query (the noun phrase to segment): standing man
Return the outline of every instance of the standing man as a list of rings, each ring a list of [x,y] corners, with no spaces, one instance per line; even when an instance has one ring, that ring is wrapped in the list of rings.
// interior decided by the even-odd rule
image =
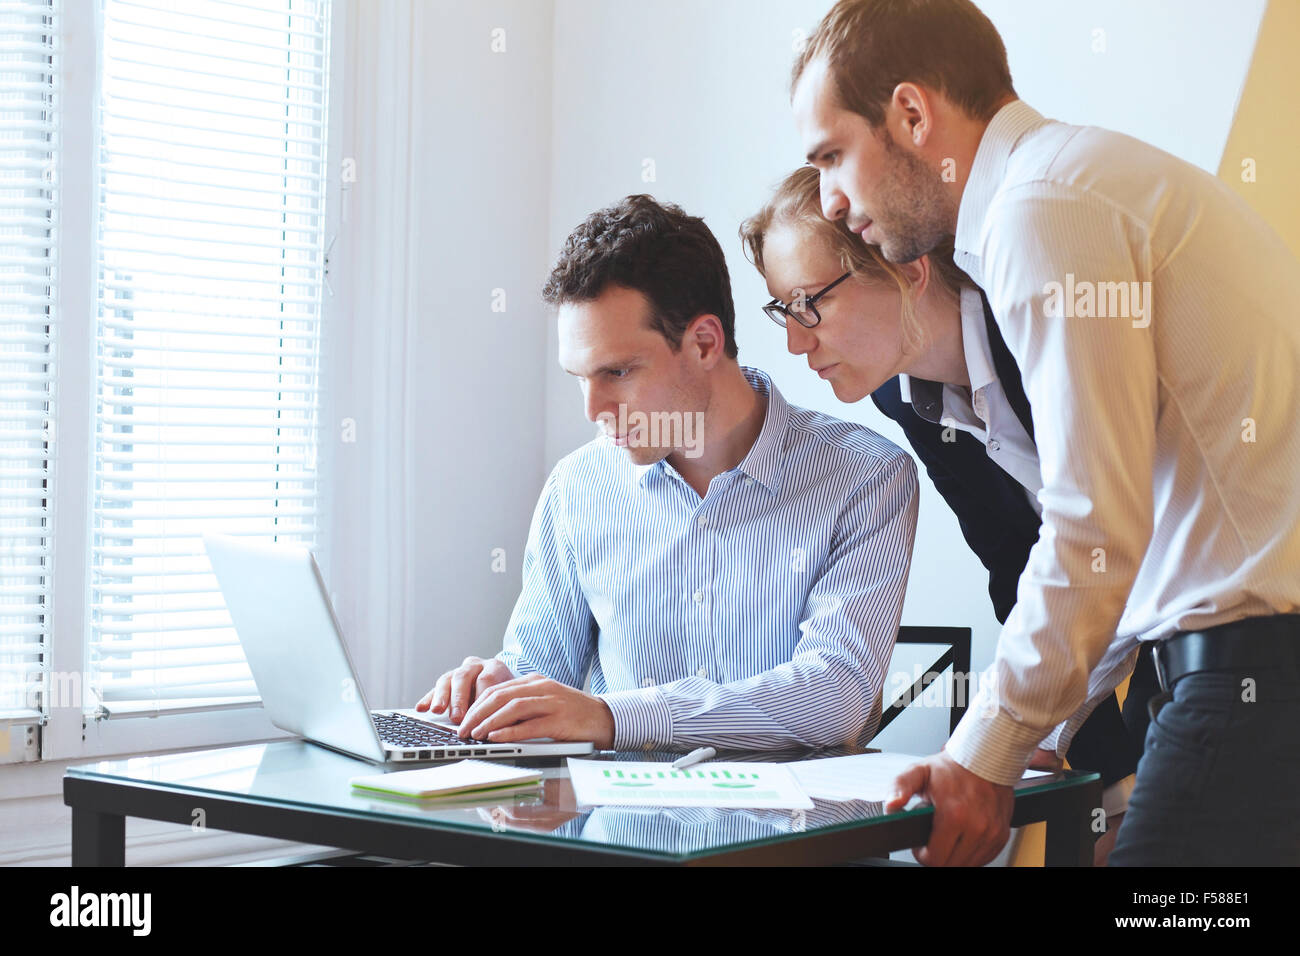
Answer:
[[[899,425],[942,496],[958,518],[964,538],[989,571],[989,590],[998,622],[1004,624],[1016,602],[1019,581],[1039,532],[1042,507],[1036,497],[1041,480],[1036,453],[1032,416],[1017,367],[999,331],[985,295],[968,286],[961,291],[962,327],[968,387],[901,374],[876,389],[871,396],[879,411]],[[1113,693],[1099,702],[1071,739],[1068,756],[1072,768],[1096,770],[1102,776],[1106,827],[1095,848],[1094,864],[1104,866],[1126,811],[1142,749],[1147,701],[1157,690],[1149,649],[1137,660],[1122,711]],[[1054,750],[1037,750],[1030,766],[1055,769],[1061,765]],[[1015,474],[999,461],[1009,462]]]
[[[792,105],[809,162],[819,170],[824,215],[846,223],[893,262],[909,262],[955,236],[955,262],[985,290],[1004,338],[1024,375],[1042,470],[1042,529],[974,704],[944,749],[899,777],[896,806],[918,791],[937,807],[930,843],[915,855],[924,863],[981,865],[994,857],[1009,834],[1012,789],[1039,741],[1063,720],[1059,753],[1089,713],[1131,671],[1140,641],[1151,641],[1163,693],[1153,699],[1144,755],[1111,865],[1295,864],[1300,861],[1300,818],[1293,809],[1300,778],[1300,573],[1300,427],[1295,412],[1300,371],[1300,264],[1268,225],[1214,176],[1138,140],[1105,130],[1050,121],[1016,98],[1001,37],[970,0],[841,0],[819,25],[793,68]]]

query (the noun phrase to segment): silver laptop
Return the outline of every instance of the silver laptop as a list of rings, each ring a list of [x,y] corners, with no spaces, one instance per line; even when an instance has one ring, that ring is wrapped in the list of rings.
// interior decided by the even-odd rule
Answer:
[[[326,747],[374,762],[417,762],[461,759],[593,753],[591,742],[559,742],[546,739],[514,743],[495,743],[461,739],[447,719],[410,709],[369,711],[317,564],[311,551],[299,546],[260,543],[236,536],[204,534],[203,541],[264,706],[275,726]]]

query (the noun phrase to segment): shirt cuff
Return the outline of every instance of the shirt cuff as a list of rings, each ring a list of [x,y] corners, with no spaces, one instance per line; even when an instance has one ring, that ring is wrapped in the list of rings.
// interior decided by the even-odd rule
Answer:
[[[1031,727],[1013,719],[995,703],[992,697],[981,690],[959,723],[944,749],[957,763],[993,784],[1012,786],[1021,779],[1037,744],[1043,739],[1043,729]]]
[[[658,687],[609,692],[600,696],[610,709],[614,720],[614,735],[613,746],[614,750],[657,749],[668,749],[672,741],[672,717],[667,703]]]

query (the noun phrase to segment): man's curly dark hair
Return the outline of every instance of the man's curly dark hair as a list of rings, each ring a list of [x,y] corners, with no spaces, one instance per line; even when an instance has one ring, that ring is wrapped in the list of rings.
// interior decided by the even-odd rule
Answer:
[[[663,335],[675,352],[679,350],[687,326],[701,314],[717,315],[725,336],[725,354],[734,359],[737,355],[734,327],[734,307],[725,258],[719,243],[700,217],[688,216],[677,204],[660,204],[647,194],[629,196],[590,215],[570,234],[542,291],[543,300],[552,305],[597,299],[611,284],[634,289],[645,295],[651,305],[651,326]]]

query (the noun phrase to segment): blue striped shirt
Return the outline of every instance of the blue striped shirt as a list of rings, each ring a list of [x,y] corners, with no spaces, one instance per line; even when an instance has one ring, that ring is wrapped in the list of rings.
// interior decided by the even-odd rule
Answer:
[[[523,586],[498,656],[517,676],[535,672],[581,688],[590,668],[592,692],[604,698],[614,716],[616,749],[685,749],[706,744],[745,749],[830,746],[870,740],[879,725],[883,680],[895,642],[910,563],[917,515],[917,477],[912,457],[863,426],[788,404],[764,373],[745,367],[747,381],[768,400],[764,422],[755,443],[738,466],[714,477],[702,499],[668,462],[636,466],[622,449],[599,437],[565,457],[553,468],[534,513],[523,563]]]

